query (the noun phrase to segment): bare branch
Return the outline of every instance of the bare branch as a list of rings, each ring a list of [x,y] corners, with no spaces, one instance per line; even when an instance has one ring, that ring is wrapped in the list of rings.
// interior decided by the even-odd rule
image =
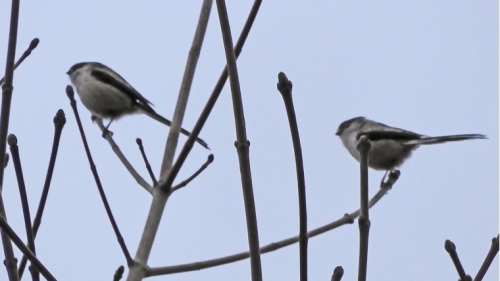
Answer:
[[[12,161],[15,169],[22,206],[24,218],[28,249],[35,255],[36,255],[35,245],[34,240],[34,236],[32,230],[31,218],[25,183],[21,163],[19,151],[17,143],[17,139],[15,135],[10,134],[8,138],[8,144],[9,144],[12,157]],[[32,280],[36,281],[40,281],[39,273],[34,266],[32,271],[31,269]],[[18,275],[21,277],[21,274]]]
[[[116,237],[121,248],[129,265],[133,263],[131,256],[126,246],[123,238],[119,230],[116,222],[113,215],[100,180],[99,176],[90,151],[77,109],[76,102],[74,98],[74,92],[72,87],[68,85],[66,88],[66,92],[75,115],[76,120],[78,125],[84,147],[91,169],[95,181],[102,201],[111,224]],[[106,134],[107,138],[111,138],[110,134]],[[103,122],[100,122],[101,127]]]
[[[55,127],[54,137],[50,159],[45,181],[40,200],[33,224],[33,237],[36,237],[40,225],[48,195],[48,194],[56,160],[61,134],[66,121],[65,115],[63,110],[60,108],[53,119]],[[27,263],[27,257],[24,255],[19,266],[18,273],[21,279],[23,274],[25,267]]]
[[[24,243],[13,230],[8,224],[4,217],[0,215],[0,226],[3,232],[7,234],[14,243],[23,254],[28,257],[29,261],[33,264],[46,279],[50,281],[54,281],[56,280],[52,275],[45,267],[36,257],[24,244]],[[16,272],[17,274],[17,269]]]
[[[306,191],[304,169],[301,144],[293,101],[292,94],[292,83],[283,72],[280,72],[278,76],[278,82],[277,87],[283,98],[286,109],[290,127],[295,157],[299,204],[299,215],[300,227],[299,231],[300,243],[299,247],[300,251],[300,281],[306,281],[308,277],[307,270],[307,250],[308,246],[307,225]]]
[[[484,261],[475,278],[474,277],[474,281],[481,281],[484,277],[489,267],[498,253],[499,251],[499,236],[492,238],[492,241],[490,249]]]
[[[5,167],[6,153],[6,140],[9,127],[9,123],[12,97],[13,86],[14,68],[15,54],[17,43],[17,38],[20,2],[19,0],[12,0],[8,46],[7,51],[5,74],[5,80],[2,86],[2,99],[0,117],[0,167]],[[17,261],[14,255],[12,244],[8,236],[2,231],[1,234],[5,258],[4,262],[7,269],[7,274],[10,281],[18,281],[19,277],[17,273]],[[1,192],[3,188],[4,173],[5,169],[1,168],[0,171],[0,216],[7,220],[7,217]]]
[[[251,273],[253,281],[258,281],[262,280],[262,272],[260,255],[259,250],[259,242],[257,221],[250,164],[249,157],[249,148],[250,144],[247,138],[243,106],[242,100],[235,54],[234,55],[233,44],[226,6],[224,0],[216,0],[221,28],[226,57],[232,96],[234,116],[237,136],[237,140],[235,144],[238,154],[241,181],[243,192],[247,227],[247,231],[250,253]]]
[[[105,132],[108,132],[103,124],[101,119],[97,118],[96,117],[95,122],[103,133],[104,138],[108,141],[113,151],[117,156],[125,167],[134,178],[138,184],[151,194],[153,189],[151,185],[144,180],[140,174],[136,171],[132,165],[124,155],[112,137],[112,134]]]
[[[193,80],[208,24],[208,22],[212,5],[212,0],[205,0],[202,6],[197,27],[188,57],[184,74],[174,114],[167,141],[161,170],[160,181],[163,181],[169,174],[173,164],[178,138],[185,112]],[[198,137],[199,133],[193,131],[187,141],[194,140]],[[166,185],[159,187],[166,191],[170,189],[172,185]]]
[[[30,44],[23,54],[14,65],[14,70],[26,59],[37,46],[38,45],[40,40],[38,38],[34,38],[30,43]],[[0,85],[2,85],[4,81],[5,77],[4,77],[0,79]]]
[[[198,59],[203,42],[205,33],[208,23],[212,4],[212,0],[205,0],[202,5],[197,27],[186,65],[184,76],[178,98],[167,141],[160,174],[160,183],[154,190],[153,199],[144,230],[135,258],[137,262],[130,270],[127,280],[131,281],[135,280],[137,281],[142,280],[146,271],[147,263],[166,203],[171,193],[171,186],[176,174],[172,176],[172,165],[175,154],[178,138],[188,99]],[[191,133],[185,145],[193,146],[195,140],[199,134],[200,130]],[[172,180],[170,181],[165,179],[168,177]]]
[[[149,268],[146,277],[163,275],[204,269],[243,260],[250,257],[250,252],[242,252],[236,254],[219,258],[197,262],[186,264],[162,267]],[[312,238],[319,235],[347,224],[352,224],[356,218],[361,214],[359,209],[349,214],[345,214],[342,218],[308,232],[308,237]],[[260,253],[263,254],[271,252],[294,244],[299,241],[299,235],[269,244],[260,248]],[[372,198],[369,203],[370,208],[376,204],[387,192],[398,179],[399,173],[395,172],[391,172],[387,185],[382,185],[380,189]]]
[[[210,154],[207,159],[207,160],[194,174],[184,181],[173,187],[171,191],[173,192],[183,187],[184,187],[197,177],[200,174],[213,162],[214,158],[213,154]]]
[[[153,186],[156,186],[158,182],[157,181],[155,176],[151,168],[151,166],[147,158],[143,145],[142,140],[139,138],[137,138],[136,141],[142,156],[148,172],[152,180],[153,184]]]
[[[368,245],[370,222],[369,216],[368,185],[368,154],[371,144],[366,136],[362,136],[359,141],[357,148],[360,154],[360,206],[361,214],[358,220],[360,235],[359,261],[358,276],[359,281],[366,281],[367,271]]]
[[[461,281],[472,281],[472,278],[468,275],[466,274],[464,269],[460,261],[457,253],[455,244],[451,241],[446,239],[445,244],[445,248],[446,250],[449,254],[455,266]]]
[[[218,99],[228,77],[227,67],[225,67],[222,72],[214,88],[208,101],[192,131],[192,134],[198,135],[203,127]],[[237,43],[234,48],[234,52],[237,59],[239,56],[245,43],[260,7],[262,0],[256,0],[248,16]],[[165,186],[171,186],[193,146],[194,141],[188,138],[169,174],[165,182]]]

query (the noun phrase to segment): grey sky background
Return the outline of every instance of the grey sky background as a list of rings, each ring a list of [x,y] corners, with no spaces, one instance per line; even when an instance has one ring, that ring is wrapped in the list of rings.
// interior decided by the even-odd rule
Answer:
[[[305,162],[309,229],[317,228],[359,208],[359,166],[334,134],[341,121],[362,115],[385,124],[432,136],[463,133],[484,133],[490,139],[421,147],[401,169],[402,176],[391,191],[371,211],[368,280],[455,280],[459,278],[443,244],[447,238],[454,242],[467,273],[474,277],[499,229],[498,1],[399,1],[264,1],[238,63],[245,113],[261,246],[299,234],[297,191],[292,144],[282,98],[276,89],[277,75],[282,70],[294,84],[293,92]],[[34,37],[40,38],[40,45],[15,73],[10,132],[17,135],[32,212],[36,211],[46,171],[53,135],[52,119],[58,109],[63,109],[67,116],[47,206],[37,240],[37,255],[59,280],[110,280],[117,266],[126,264],[99,197],[64,88],[70,81],[65,73],[75,62],[99,61],[114,69],[155,105],[155,111],[171,119],[202,1],[22,1],[17,52],[18,58]],[[211,147],[216,160],[201,176],[169,199],[148,265],[152,267],[197,262],[247,250],[246,226],[237,156],[233,143],[236,138],[229,88],[227,84],[201,135]],[[79,109],[102,183],[130,252],[134,257],[152,198],[131,178],[91,120],[89,112],[79,103]],[[356,222],[309,240],[309,280],[329,280],[335,266],[343,265],[345,281],[357,279],[359,230]],[[226,63],[215,2],[183,126],[191,130]],[[158,174],[168,128],[144,115],[123,118],[111,126],[117,144],[145,179],[149,178],[134,141],[141,137],[154,170]],[[298,244],[262,256],[264,280],[299,280]],[[158,280],[250,280],[249,260],[215,268],[154,278]],[[24,237],[24,228],[14,168],[7,166],[3,194],[9,223]],[[253,2],[249,1],[227,1],[234,41],[236,40]],[[10,1],[0,1],[0,66],[5,66],[10,10]],[[208,152],[196,145],[182,170],[177,182],[191,175],[206,159]],[[370,195],[376,193],[383,172],[370,171]],[[499,280],[498,256],[484,280]],[[5,270],[0,271],[0,280],[6,280]]]

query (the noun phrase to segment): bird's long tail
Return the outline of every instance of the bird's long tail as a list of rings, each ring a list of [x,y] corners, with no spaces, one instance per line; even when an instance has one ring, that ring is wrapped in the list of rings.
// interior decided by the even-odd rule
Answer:
[[[150,112],[149,110],[143,110],[144,113],[150,117],[170,127],[171,125],[171,121],[165,118],[153,111],[154,112]],[[205,141],[198,137],[196,138],[196,142],[197,142],[205,148],[209,150],[211,150],[210,149],[208,145]],[[181,128],[180,132],[185,135],[189,137],[191,134],[192,133],[188,131],[182,128]]]
[[[411,145],[421,145],[436,144],[454,141],[472,140],[475,139],[486,139],[488,138],[484,135],[480,134],[464,134],[460,135],[451,135],[447,136],[431,137],[421,137],[423,138],[408,141],[404,144]]]

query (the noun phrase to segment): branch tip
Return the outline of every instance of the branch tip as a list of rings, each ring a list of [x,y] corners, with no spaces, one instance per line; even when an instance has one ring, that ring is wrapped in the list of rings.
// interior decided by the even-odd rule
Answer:
[[[66,93],[71,102],[75,101],[74,100],[74,91],[72,86],[68,85],[66,87]]]
[[[456,252],[456,248],[455,244],[451,241],[447,239],[445,242],[445,248],[448,253]]]
[[[124,273],[124,266],[122,265],[120,266],[119,267],[116,271],[116,274],[121,275]]]
[[[34,38],[31,42],[29,46],[28,51],[31,51],[35,49],[38,45],[40,41],[39,38]]]
[[[53,120],[53,121],[56,126],[59,125],[61,126],[65,124],[66,122],[65,114],[63,110],[61,109],[59,109],[56,114]]]
[[[340,281],[343,276],[344,272],[342,266],[338,266],[334,269],[333,274],[331,278],[331,281]]]
[[[281,71],[278,75],[278,79],[277,88],[279,92],[283,95],[291,95],[292,90],[293,86],[291,81],[287,78],[286,74],[282,72]]]
[[[9,134],[8,138],[7,136],[7,141],[10,147],[11,146],[16,146],[17,144],[17,137],[13,134]]]

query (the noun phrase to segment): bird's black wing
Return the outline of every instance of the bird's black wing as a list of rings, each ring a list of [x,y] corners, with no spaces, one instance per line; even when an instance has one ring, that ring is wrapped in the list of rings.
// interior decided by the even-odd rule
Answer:
[[[357,139],[364,135],[365,136],[371,141],[375,141],[387,139],[403,141],[420,139],[422,136],[418,134],[408,131],[402,130],[400,131],[371,131],[359,133],[357,136]]]
[[[102,82],[118,89],[123,92],[131,98],[133,102],[143,105],[141,106],[152,110],[153,109],[148,105],[153,104],[145,98],[136,90],[124,79],[116,73],[113,73],[118,77],[114,77],[114,75],[110,75],[109,72],[98,69],[91,70],[91,75],[96,79]]]

